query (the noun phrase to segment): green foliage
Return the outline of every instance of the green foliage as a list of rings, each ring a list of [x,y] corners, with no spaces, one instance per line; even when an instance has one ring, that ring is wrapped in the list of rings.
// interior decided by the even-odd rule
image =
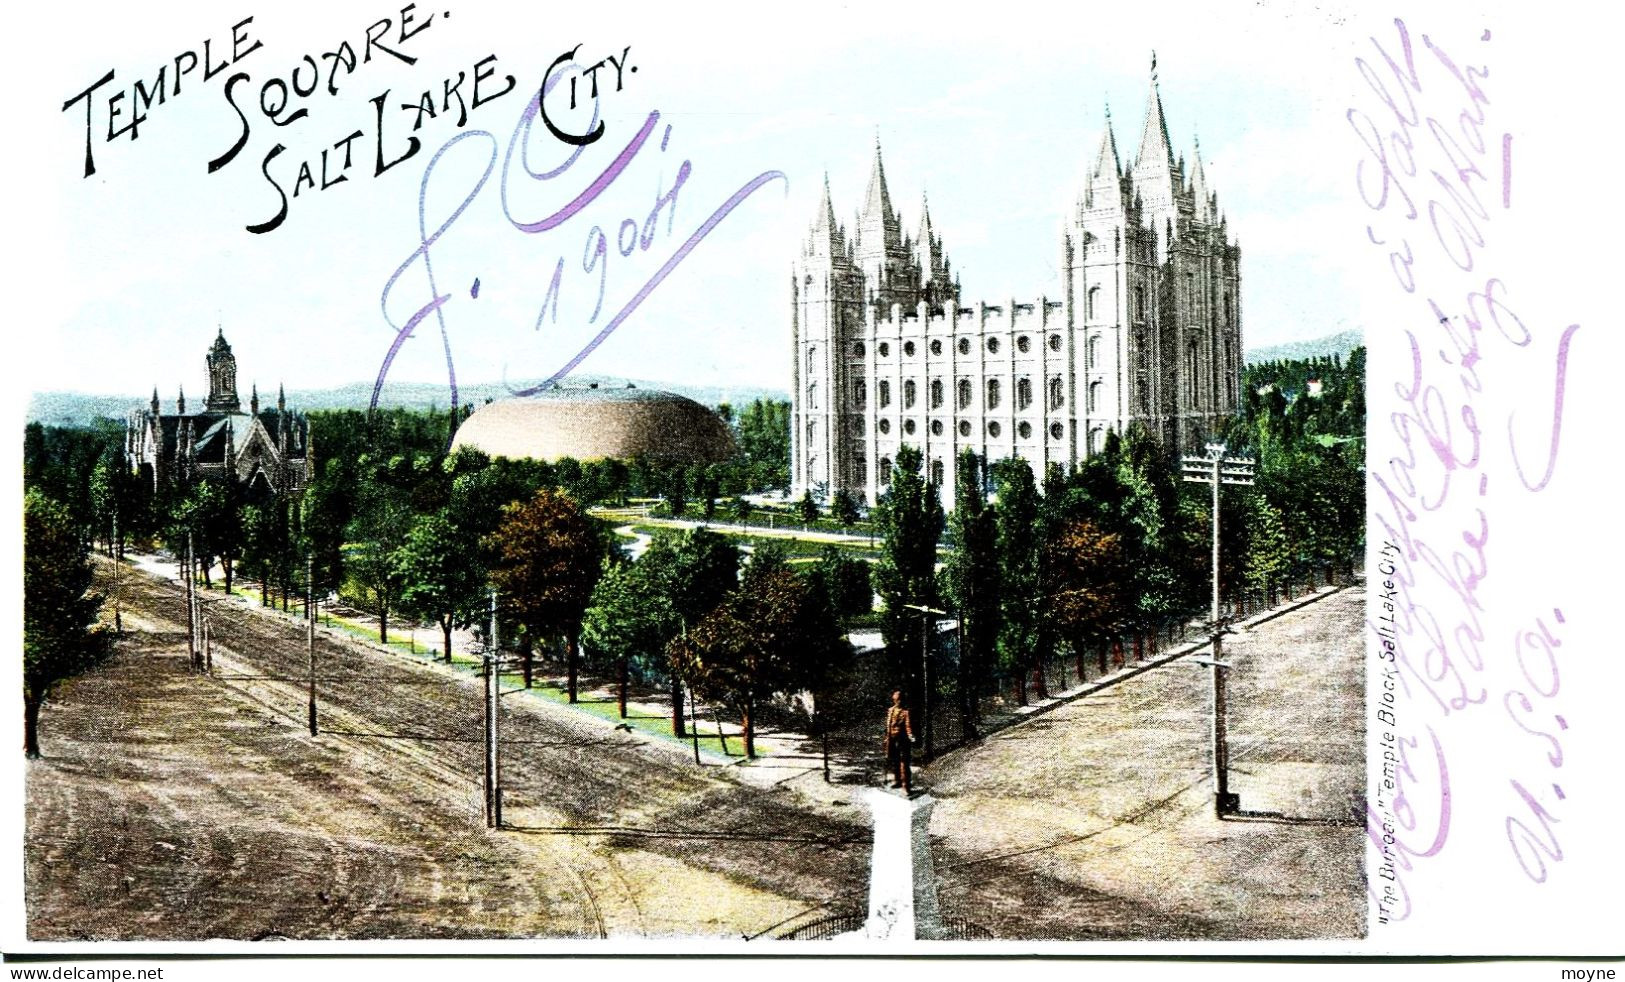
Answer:
[[[848,530],[860,520],[861,514],[858,499],[851,491],[845,488],[840,488],[834,493],[831,509],[832,516],[844,530]]]
[[[1038,636],[1044,608],[1040,585],[1040,558],[1039,498],[1030,466],[1025,461],[1012,458],[994,464],[994,476],[998,502],[995,525],[996,558],[1002,595],[1001,616],[995,647],[1000,670],[1007,675],[1015,675],[1032,662],[1038,647]]]
[[[477,540],[453,523],[441,512],[417,518],[402,544],[392,555],[395,580],[401,585],[400,602],[403,609],[416,615],[432,618],[440,625],[444,636],[444,657],[451,661],[451,629],[458,623],[465,624],[478,615],[484,595],[485,575],[483,567],[474,560]]]
[[[54,684],[88,669],[110,652],[110,636],[95,628],[101,597],[90,592],[92,573],[80,535],[68,509],[33,488],[24,493],[23,691],[25,703],[25,748],[30,756],[38,756],[37,723],[39,709]]]
[[[608,544],[601,527],[586,516],[571,497],[559,490],[541,489],[528,501],[510,504],[503,509],[503,518],[493,537],[497,559],[491,575],[500,600],[532,637],[574,640],[580,633],[581,621],[603,570]]]
[[[960,626],[959,653],[959,687],[963,696],[962,707],[969,716],[974,710],[975,700],[968,697],[982,689],[990,678],[995,664],[997,640],[1001,632],[1004,582],[1000,574],[997,511],[985,499],[981,458],[969,447],[961,453],[956,471],[955,507],[949,525],[957,547],[946,566],[946,592],[952,608],[958,615]]]
[[[820,514],[820,509],[810,490],[807,490],[797,504],[797,512],[802,524],[808,527],[812,526],[817,520]]]
[[[936,551],[945,524],[937,488],[922,474],[922,455],[918,449],[906,445],[899,448],[889,486],[877,510],[877,523],[884,543],[874,576],[883,607],[881,629],[890,661],[888,669],[895,680],[910,679],[912,704],[923,705],[916,653],[921,650],[923,626],[921,614],[909,605],[937,608]]]
[[[850,556],[834,545],[824,547],[821,559],[807,570],[808,579],[826,596],[833,611],[841,619],[869,614],[873,608],[873,590],[870,563]]]

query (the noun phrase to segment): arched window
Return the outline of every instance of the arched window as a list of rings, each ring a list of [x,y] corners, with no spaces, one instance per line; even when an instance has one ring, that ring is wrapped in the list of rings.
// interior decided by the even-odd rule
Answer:
[[[1088,394],[1088,410],[1090,414],[1096,414],[1100,412],[1103,392],[1103,382],[1099,381],[1094,381],[1089,385]]]
[[[1100,362],[1100,337],[1098,334],[1090,337],[1087,343],[1087,367],[1091,369],[1099,368]]]
[[[854,483],[860,487],[866,486],[867,482],[867,469],[866,458],[859,456],[853,460]]]
[[[889,381],[882,380],[878,384],[878,404],[880,408],[886,408],[890,406],[891,402],[891,389]]]
[[[807,405],[809,409],[815,410],[819,408],[818,383],[815,381],[808,384],[807,389]]]
[[[915,381],[911,380],[906,380],[903,384],[903,408],[910,409],[914,407],[916,401],[917,389]]]
[[[973,387],[971,381],[967,378],[963,378],[959,380],[957,387],[957,407],[962,410],[969,408],[972,402],[973,394]]]
[[[1000,385],[999,380],[995,378],[991,378],[986,381],[986,388],[985,409],[990,411],[998,408],[1000,400]]]
[[[881,486],[889,486],[892,478],[893,466],[891,459],[888,457],[881,457],[878,466],[879,473],[878,475]]]
[[[1098,306],[1100,291],[1100,286],[1093,286],[1088,289],[1086,317],[1091,322],[1098,318]]]
[[[1197,405],[1198,346],[1196,340],[1192,339],[1187,342],[1186,357],[1186,381],[1187,405],[1192,408]]]
[[[933,459],[930,466],[930,481],[939,486],[943,484],[944,478],[944,465],[942,459]]]
[[[806,363],[806,371],[808,375],[812,375],[817,374],[817,352],[818,350],[816,346],[810,346],[807,350]]]
[[[1064,382],[1061,376],[1053,376],[1049,381],[1048,386],[1049,392],[1048,401],[1049,409],[1054,410],[1062,408],[1065,395]]]
[[[930,408],[940,408],[943,403],[944,397],[944,388],[941,379],[932,379],[930,382]]]
[[[1024,410],[1030,407],[1032,402],[1032,386],[1030,378],[1024,377],[1018,380],[1016,384],[1016,401],[1018,410]]]
[[[866,409],[867,395],[866,382],[860,379],[853,382],[853,400],[855,409],[860,411]]]

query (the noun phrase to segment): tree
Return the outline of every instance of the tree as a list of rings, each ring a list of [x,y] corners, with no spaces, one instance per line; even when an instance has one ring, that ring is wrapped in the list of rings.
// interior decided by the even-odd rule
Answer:
[[[677,618],[668,627],[668,642],[696,624],[719,605],[723,599],[739,582],[740,551],[729,538],[702,527],[673,534],[658,534],[638,563],[645,571],[651,595],[664,598]],[[682,685],[684,677],[679,666],[672,663],[670,677],[673,706],[673,733],[679,737],[685,734]]]
[[[820,559],[807,573],[808,578],[825,593],[833,611],[838,619],[869,614],[873,608],[873,589],[869,562],[847,555],[835,544],[825,546]]]
[[[411,529],[414,518],[412,510],[399,490],[377,481],[369,480],[364,482],[356,514],[349,527],[349,538],[353,544],[348,554],[347,566],[369,594],[370,605],[376,609],[379,619],[380,640],[387,643],[388,617],[397,600],[400,585],[393,556],[395,550]]]
[[[969,447],[961,453],[956,473],[955,509],[950,524],[957,548],[947,565],[947,584],[950,601],[959,618],[959,668],[957,684],[966,737],[974,740],[977,730],[978,694],[992,667],[1001,623],[1001,579],[999,573],[997,512],[986,504],[980,457]]]
[[[89,592],[93,575],[77,528],[66,508],[32,489],[25,494],[23,688],[25,716],[25,753],[32,758],[40,757],[38,726],[41,707],[55,684],[82,671],[104,658],[111,651],[109,635],[94,627],[101,598]]]
[[[1016,679],[1018,702],[1026,703],[1025,670],[1037,656],[1039,630],[1044,601],[1040,594],[1040,542],[1038,533],[1039,499],[1031,468],[1026,461],[1011,457],[994,465],[998,502],[995,524],[995,536],[998,577],[1004,597],[996,646],[1000,670]]]
[[[1087,520],[1076,520],[1066,524],[1046,545],[1050,567],[1059,571],[1054,593],[1047,606],[1057,630],[1072,643],[1075,652],[1081,653],[1091,645],[1116,634],[1129,614],[1122,589],[1124,561],[1120,537],[1102,531],[1096,524]]]
[[[854,494],[846,488],[840,488],[834,494],[831,508],[832,516],[848,532],[861,518],[858,502]]]
[[[467,622],[478,608],[484,592],[485,580],[483,569],[471,558],[474,551],[470,538],[441,512],[421,517],[414,524],[405,541],[393,554],[396,581],[401,584],[400,604],[409,612],[434,619],[442,629],[446,662],[452,661],[451,635],[454,624]]]
[[[650,564],[641,561],[611,565],[596,586],[582,622],[582,641],[584,647],[615,664],[619,681],[619,710],[623,720],[627,713],[627,690],[630,677],[644,679],[663,674],[665,644],[678,633],[679,617],[671,602],[652,581]]]
[[[753,506],[747,498],[740,496],[733,499],[731,507],[731,512],[737,523],[743,526],[748,524],[753,512]]]
[[[906,445],[899,448],[889,488],[878,511],[878,525],[883,537],[882,554],[876,569],[876,586],[884,607],[880,625],[893,678],[907,681],[911,705],[925,708],[924,681],[917,653],[923,649],[924,617],[912,607],[937,607],[936,550],[945,523],[937,488],[923,476],[921,451]]]
[[[840,662],[844,643],[832,612],[817,589],[790,570],[781,555],[769,549],[754,556],[738,589],[685,635],[674,640],[668,649],[672,662],[704,698],[726,706],[741,717],[746,758],[754,758],[755,707],[776,693],[801,688],[824,688],[824,675]]]
[[[816,521],[820,513],[819,507],[812,494],[811,490],[807,490],[797,504],[798,514],[804,527],[810,528]]]
[[[564,491],[544,488],[528,501],[507,505],[493,539],[498,559],[491,578],[507,606],[530,637],[561,639],[565,645],[568,702],[576,703],[581,622],[602,572],[608,546],[599,528]],[[526,681],[530,683],[530,657],[526,657]]]

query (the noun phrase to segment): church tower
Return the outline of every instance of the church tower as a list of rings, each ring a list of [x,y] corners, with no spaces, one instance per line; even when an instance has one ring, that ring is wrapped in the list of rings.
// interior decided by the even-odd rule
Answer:
[[[863,343],[856,340],[862,326],[865,276],[859,268],[844,228],[836,222],[827,180],[808,235],[792,273],[794,363],[792,367],[792,484],[794,491],[833,491],[852,468],[851,460],[861,453],[862,435],[843,431],[844,394],[864,399],[862,372],[849,369],[855,359],[861,362]],[[885,236],[884,208],[876,223],[875,235]],[[876,257],[876,275],[884,275],[884,255]],[[880,201],[886,204],[882,175]],[[849,385],[857,388],[855,393],[843,393]]]
[[[210,391],[205,407],[207,411],[235,413],[240,411],[240,403],[236,389],[236,361],[229,345],[223,337],[223,330],[219,330],[215,341],[206,356],[210,382]]]

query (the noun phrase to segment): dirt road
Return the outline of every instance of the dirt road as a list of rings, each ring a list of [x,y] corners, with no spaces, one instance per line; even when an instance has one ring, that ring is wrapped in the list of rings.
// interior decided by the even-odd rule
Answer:
[[[125,635],[112,662],[63,689],[45,710],[41,735],[45,757],[28,765],[26,885],[29,936],[38,939],[738,936],[756,932],[834,895],[862,890],[868,871],[867,817],[738,783],[727,767],[696,768],[680,747],[639,740],[563,710],[506,699],[503,714],[507,831],[489,832],[482,821],[480,681],[321,634],[317,642],[321,734],[311,739],[305,725],[307,654],[301,629],[227,601],[213,604],[214,678],[193,673],[186,660],[185,605],[176,584],[126,572],[122,589]]]

